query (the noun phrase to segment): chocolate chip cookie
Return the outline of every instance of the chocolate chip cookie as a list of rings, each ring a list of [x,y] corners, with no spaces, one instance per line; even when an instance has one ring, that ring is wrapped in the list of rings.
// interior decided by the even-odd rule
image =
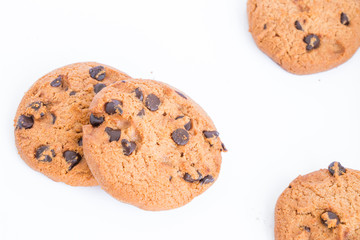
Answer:
[[[88,63],[79,63],[66,66],[53,71],[38,80],[29,90],[23,98],[18,108],[15,119],[15,136],[17,148],[22,159],[32,168],[44,174],[55,181],[60,181],[70,185],[79,186],[86,186],[97,185],[96,181],[92,175],[83,156],[82,137],[82,125],[88,123],[90,118],[89,106],[95,94],[102,90],[105,86],[120,80],[128,78],[128,75],[105,65],[90,62]]]
[[[103,189],[119,200],[147,210],[165,210],[179,207],[187,203],[210,187],[218,178],[221,162],[221,153],[225,148],[213,123],[206,113],[196,103],[183,93],[165,84],[150,80],[131,80],[124,82],[116,83],[109,86],[96,95],[90,106],[91,115],[89,125],[84,127],[84,152],[90,169]]]
[[[287,71],[297,74],[309,74],[324,71],[335,67],[347,61],[356,51],[360,45],[360,1],[356,0],[248,0],[248,14],[250,30],[255,41],[259,48]]]
[[[275,212],[275,240],[308,240],[312,239],[317,240],[352,240],[359,239],[360,233],[360,171],[353,170],[344,168],[340,163],[334,162],[326,169],[314,172],[304,176],[300,176],[294,180],[282,194],[278,200]]]

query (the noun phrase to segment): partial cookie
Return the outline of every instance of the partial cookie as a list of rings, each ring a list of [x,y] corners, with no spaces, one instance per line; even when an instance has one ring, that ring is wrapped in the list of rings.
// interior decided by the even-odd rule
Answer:
[[[260,49],[287,71],[297,74],[309,74],[324,71],[335,67],[347,61],[356,51],[360,45],[360,1],[356,0],[248,0],[248,14],[250,31],[256,43]]]
[[[345,169],[339,162],[335,162],[330,165],[328,169],[314,172],[307,175],[296,178],[282,194],[278,200],[275,212],[275,240],[352,240],[359,239],[360,233],[360,171]]]
[[[103,189],[119,200],[147,210],[165,210],[179,207],[187,203],[210,187],[218,178],[221,162],[221,152],[225,150],[213,123],[206,113],[191,99],[179,91],[165,84],[150,80],[133,80],[123,83],[117,83],[107,87],[95,97],[90,107],[91,114],[90,121],[91,125],[84,126],[84,152],[90,169]]]
[[[17,148],[22,159],[31,167],[35,170],[41,172],[55,181],[60,181],[73,186],[88,186],[97,185],[96,181],[92,175],[83,156],[82,139],[82,125],[88,123],[90,116],[88,108],[95,94],[107,85],[128,78],[129,76],[113,68],[97,63],[77,63],[60,68],[51,72],[38,80],[29,90],[23,98],[18,108],[15,119],[15,136]]]

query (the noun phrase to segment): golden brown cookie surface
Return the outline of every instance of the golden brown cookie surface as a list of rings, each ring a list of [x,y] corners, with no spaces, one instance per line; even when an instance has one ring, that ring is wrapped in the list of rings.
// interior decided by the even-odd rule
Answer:
[[[360,172],[355,170],[345,169],[340,163],[334,162],[328,168],[318,171],[296,178],[282,194],[278,200],[275,212],[275,240],[352,240],[359,239],[360,233]]]
[[[82,145],[82,125],[88,123],[90,115],[88,108],[95,94],[105,86],[128,77],[126,74],[105,65],[90,62],[72,64],[55,70],[41,78],[30,88],[23,98],[18,108],[15,120],[15,134],[16,144],[20,155],[27,164],[34,169],[46,175],[53,180],[64,182],[70,185],[79,186],[86,186],[97,185],[96,181],[93,177],[84,159]]]
[[[288,71],[297,74],[309,74],[324,71],[335,67],[347,61],[356,51],[360,45],[360,2],[357,0],[254,0],[248,0],[248,14],[250,31],[258,47],[282,67]]]
[[[203,110],[187,96],[165,84],[150,80],[131,80],[124,83],[117,83],[107,87],[95,97],[90,108],[92,114],[91,125],[84,126],[84,151],[90,168],[102,188],[119,200],[147,210],[164,210],[179,207],[187,203],[210,187],[217,178],[220,170],[222,145],[215,127],[211,120]]]

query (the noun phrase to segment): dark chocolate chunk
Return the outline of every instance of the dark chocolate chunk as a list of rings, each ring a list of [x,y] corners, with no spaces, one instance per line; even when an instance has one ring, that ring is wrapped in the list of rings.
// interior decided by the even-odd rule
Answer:
[[[56,79],[51,82],[50,85],[53,87],[58,87],[62,86],[62,77],[60,74]]]
[[[35,154],[36,159],[43,162],[50,162],[52,161],[52,157],[55,157],[55,152],[52,148],[49,152],[49,147],[44,145],[37,148]]]
[[[263,27],[264,30],[268,29],[267,28],[267,24],[264,24]]]
[[[306,49],[306,50],[310,51],[314,49],[317,49],[320,45],[320,40],[318,36],[314,34],[310,34],[308,35],[302,40],[307,44]]]
[[[187,131],[183,129],[176,129],[171,135],[172,138],[174,142],[178,145],[183,146],[187,144],[189,140],[189,135]]]
[[[118,141],[120,138],[121,134],[121,130],[119,129],[113,129],[109,127],[107,127],[106,126],[105,131],[109,136],[109,140],[110,142],[114,141]]]
[[[216,131],[203,131],[204,136],[207,138],[218,137],[219,135],[220,134]]]
[[[68,164],[69,162],[70,164],[68,171],[72,170],[73,168],[74,167],[79,163],[82,158],[81,155],[74,151],[68,151],[70,150],[63,152],[63,156]]]
[[[72,91],[68,94],[71,96],[75,95],[76,93],[76,91]]]
[[[105,104],[105,112],[109,114],[109,115],[117,113],[121,115],[123,112],[122,108],[121,110],[122,102],[118,100],[111,100],[111,101]]]
[[[331,175],[336,176],[340,176],[346,173],[346,168],[345,168],[338,162],[334,162],[329,165],[328,169]]]
[[[97,83],[99,84],[94,85],[94,90],[95,94],[96,94],[102,90],[102,89],[106,87],[106,85],[101,83]]]
[[[124,139],[122,139],[121,143],[123,148],[123,152],[125,156],[127,156],[131,155],[136,148],[136,143],[131,141],[130,143],[128,140]]]
[[[175,91],[176,93],[185,99],[187,99],[187,97],[182,93],[178,91]]]
[[[28,106],[31,108],[35,110],[36,112],[38,110],[44,105],[43,102],[37,101],[32,103]]]
[[[183,179],[188,182],[193,183],[199,181],[201,181],[203,178],[202,174],[198,171],[197,170],[198,176],[198,178],[197,179],[193,179],[190,174],[186,173],[184,174]]]
[[[106,76],[105,69],[103,66],[97,66],[95,67],[94,67],[89,70],[89,75],[90,73],[91,78],[95,79],[99,81],[102,81],[105,77]]]
[[[34,121],[33,116],[30,116],[20,115],[18,119],[17,127],[20,129],[24,128],[25,129],[29,129],[33,127],[34,123]]]
[[[176,120],[184,118],[184,116],[178,116],[174,119]]]
[[[157,96],[153,94],[149,94],[146,98],[145,102],[145,106],[151,111],[155,111],[159,109],[160,101],[160,100]]]
[[[208,175],[206,176],[200,180],[200,184],[202,185],[203,184],[208,184],[214,182],[214,178],[210,175]]]
[[[83,146],[83,138],[81,137],[78,141],[78,145],[81,146]]]
[[[188,131],[192,128],[192,124],[191,120],[186,124],[185,123],[184,128]]]
[[[51,112],[52,120],[52,124],[55,124],[56,119],[56,115],[52,113]]]
[[[344,13],[341,13],[341,17],[340,18],[341,24],[346,25],[344,26],[348,26],[350,23],[348,16]]]
[[[225,143],[221,143],[222,149],[223,152],[227,152],[228,151],[224,144]]]
[[[299,21],[295,21],[295,28],[298,30],[303,31],[303,29]]]
[[[141,101],[143,101],[143,94],[141,90],[139,89],[141,88],[136,88],[135,91],[135,96]]]
[[[185,173],[183,177],[184,180],[191,183],[195,182],[196,180],[193,179],[190,174],[186,173]]]
[[[136,115],[140,117],[141,117],[145,115],[145,110],[143,109],[141,110],[140,110],[138,114]]]
[[[330,229],[333,228],[337,227],[339,225],[340,221],[339,217],[334,213],[330,211],[326,211],[320,216],[321,220],[321,221],[324,225]]]
[[[104,121],[104,117],[97,117],[92,114],[90,116],[90,122],[93,127],[97,127],[101,125]]]
[[[304,230],[308,232],[312,231],[311,230],[310,227],[304,226]]]

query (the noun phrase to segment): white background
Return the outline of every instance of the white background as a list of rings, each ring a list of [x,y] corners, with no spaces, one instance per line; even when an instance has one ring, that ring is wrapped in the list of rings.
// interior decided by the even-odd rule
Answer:
[[[60,1],[38,0],[2,1],[0,19],[1,32],[0,37],[1,114],[0,119],[1,136],[0,197],[0,240],[97,239],[257,239],[262,240],[273,239],[273,216],[276,199],[292,180],[299,175],[327,167],[331,161],[341,161],[345,167],[360,169],[360,52],[349,61],[336,69],[324,73],[307,76],[298,76],[287,73],[257,49],[248,31],[245,0],[112,0],[64,0]],[[56,68],[79,61],[95,61],[113,66],[134,77],[149,78],[162,81],[181,89],[199,103],[213,119],[229,152],[223,155],[222,171],[218,180],[210,189],[187,205],[178,209],[164,212],[147,212],[114,200],[98,187],[76,188],[52,181],[31,169],[20,159],[15,148],[13,132],[13,119],[18,105],[24,93],[41,76]]]

